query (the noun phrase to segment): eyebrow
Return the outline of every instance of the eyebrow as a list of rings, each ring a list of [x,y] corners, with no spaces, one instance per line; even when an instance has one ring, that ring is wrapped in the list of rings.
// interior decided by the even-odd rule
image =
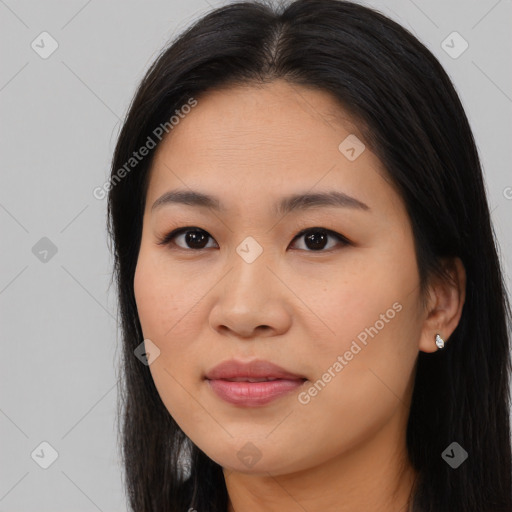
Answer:
[[[274,205],[274,213],[277,215],[284,215],[293,211],[304,210],[322,207],[339,207],[370,211],[369,206],[363,202],[340,191],[328,191],[326,192],[294,194],[283,197]],[[181,204],[212,209],[218,212],[226,212],[226,208],[222,206],[220,200],[216,197],[196,191],[188,190],[173,190],[164,194],[153,203],[151,210],[153,211],[170,204]]]

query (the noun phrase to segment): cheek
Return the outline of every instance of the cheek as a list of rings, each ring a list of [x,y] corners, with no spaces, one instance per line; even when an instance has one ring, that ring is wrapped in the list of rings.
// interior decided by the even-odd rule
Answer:
[[[161,258],[142,248],[138,260],[134,278],[134,293],[140,322],[145,338],[164,341],[172,339],[182,327],[178,321],[190,312],[193,308],[195,294],[186,292],[190,289],[190,283],[182,276],[177,275],[169,265],[165,265]]]
[[[356,381],[360,378],[377,380],[376,376],[366,375],[369,367],[393,385],[403,388],[418,351],[417,342],[421,326],[418,319],[419,303],[419,279],[412,245],[403,240],[397,246],[402,250],[375,250],[374,254],[366,253],[364,265],[352,265],[349,272],[333,273],[333,277],[322,298],[318,298],[318,310],[328,329],[322,329],[326,334],[314,336],[316,357],[315,372],[319,378],[338,361],[338,356],[342,356],[344,369],[335,373],[349,375]]]
[[[331,447],[345,449],[379,430],[407,400],[406,395],[412,383],[414,366],[418,351],[414,337],[418,328],[415,322],[417,294],[409,292],[414,273],[408,274],[405,268],[403,279],[395,275],[386,279],[369,270],[365,276],[354,276],[354,281],[345,281],[344,293],[329,294],[324,311],[332,320],[329,324],[336,334],[316,337],[314,350],[305,353],[304,357],[314,361],[314,370],[311,375],[311,382],[299,398],[300,405],[299,414],[303,414],[312,429],[319,433],[318,439],[327,440]],[[328,410],[330,416],[321,413]]]
[[[329,288],[315,301],[321,318],[328,329],[319,341],[324,340],[327,346],[333,346],[333,340],[337,340],[338,349],[348,348],[352,340],[359,339],[362,343],[374,337],[393,332],[399,326],[405,305],[410,299],[412,295],[407,296],[408,290],[397,276],[381,276],[379,270],[368,266],[364,272],[359,273],[351,272],[350,275],[345,275],[337,282],[335,278],[331,281]]]
[[[178,294],[176,290],[183,290],[179,281],[183,278],[171,274],[151,256],[141,250],[134,278],[134,294],[144,339],[148,339],[157,346],[160,351],[158,357],[148,366],[157,391],[167,410],[180,425],[186,426],[190,422],[200,421],[200,411],[191,406],[190,393],[196,395],[199,376],[197,362],[201,360],[197,345],[188,341],[198,336],[193,330],[197,322],[193,321],[194,311],[191,305],[183,302],[183,291]]]
[[[144,339],[150,339],[160,350],[159,356],[149,368],[158,381],[163,378],[170,380],[167,384],[172,386],[172,375],[180,376],[180,380],[192,378],[193,373],[201,359],[201,330],[205,320],[199,318],[201,311],[198,305],[201,298],[201,291],[182,273],[178,273],[160,256],[141,251],[134,276],[134,294]]]
[[[134,278],[134,292],[139,318],[144,336],[144,338],[155,339],[161,337],[159,326],[164,319],[164,312],[162,307],[163,295],[164,290],[162,289],[158,279],[158,273],[157,268],[149,264],[143,254],[139,256]]]

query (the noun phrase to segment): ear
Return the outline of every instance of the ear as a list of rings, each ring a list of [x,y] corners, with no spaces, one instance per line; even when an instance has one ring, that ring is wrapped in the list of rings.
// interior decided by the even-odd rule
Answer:
[[[439,350],[435,343],[436,334],[439,334],[446,343],[458,324],[461,316],[466,294],[466,274],[464,266],[460,258],[444,258],[442,262],[450,279],[442,279],[437,277],[429,284],[427,306],[425,312],[423,325],[419,341],[419,350],[429,353]]]

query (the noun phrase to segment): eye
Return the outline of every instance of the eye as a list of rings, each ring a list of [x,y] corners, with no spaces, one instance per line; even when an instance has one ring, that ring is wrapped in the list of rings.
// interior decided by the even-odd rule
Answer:
[[[161,239],[158,243],[160,245],[169,245],[174,238],[184,237],[184,244],[190,244],[189,247],[177,244],[180,249],[186,250],[191,248],[197,250],[207,248],[205,242],[208,238],[212,238],[207,232],[199,228],[193,227],[182,227],[184,228],[179,228],[172,231]]]
[[[173,230],[158,241],[158,245],[168,245],[172,242],[181,249],[186,250],[190,249],[199,250],[212,247],[207,246],[208,238],[214,239],[207,232],[199,228],[193,227],[184,227]],[[309,228],[303,230],[295,236],[291,243],[301,238],[305,238],[305,245],[307,249],[300,249],[309,252],[327,252],[322,250],[326,248],[328,239],[331,238],[335,239],[343,246],[351,243],[344,236],[331,230],[319,227]],[[181,244],[173,241],[173,239],[179,240],[181,237],[185,237],[181,239]],[[330,250],[337,244],[335,243],[326,249]]]
[[[304,237],[306,247],[312,250],[307,252],[327,252],[321,250],[326,248],[328,238],[335,238],[342,246],[350,244],[349,242],[343,235],[327,229],[319,227],[303,229],[294,239],[293,241]],[[327,250],[332,249],[336,244],[330,246]]]

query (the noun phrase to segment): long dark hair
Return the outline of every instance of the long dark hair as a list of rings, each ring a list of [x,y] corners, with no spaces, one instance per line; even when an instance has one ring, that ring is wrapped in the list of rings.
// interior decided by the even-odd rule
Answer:
[[[155,140],[155,128],[167,125],[174,112],[200,95],[219,86],[268,82],[280,78],[298,86],[313,87],[331,93],[357,122],[367,146],[379,157],[404,201],[412,224],[422,291],[433,275],[443,276],[441,257],[460,257],[467,273],[466,298],[460,321],[445,349],[432,354],[420,352],[407,431],[408,456],[419,474],[413,501],[414,512],[511,512],[512,506],[509,400],[510,351],[508,334],[510,311],[493,232],[478,153],[469,123],[452,83],[436,58],[407,30],[375,10],[342,0],[299,0],[274,6],[268,2],[239,2],[212,10],[164,49],[145,75],[131,104],[115,149],[108,192],[109,235],[114,243],[114,268],[122,326],[123,358],[118,415],[122,418],[121,440],[126,488],[133,512],[186,511],[190,506],[199,511],[226,512],[228,499],[222,468],[192,443],[175,422],[159,397],[148,367],[135,358],[134,349],[144,340],[134,298],[134,274],[139,250],[148,175],[155,149],[131,168],[127,167],[133,152]],[[453,470],[440,455],[454,441],[468,451],[468,460]],[[190,470],[184,473],[179,457],[186,457]]]

